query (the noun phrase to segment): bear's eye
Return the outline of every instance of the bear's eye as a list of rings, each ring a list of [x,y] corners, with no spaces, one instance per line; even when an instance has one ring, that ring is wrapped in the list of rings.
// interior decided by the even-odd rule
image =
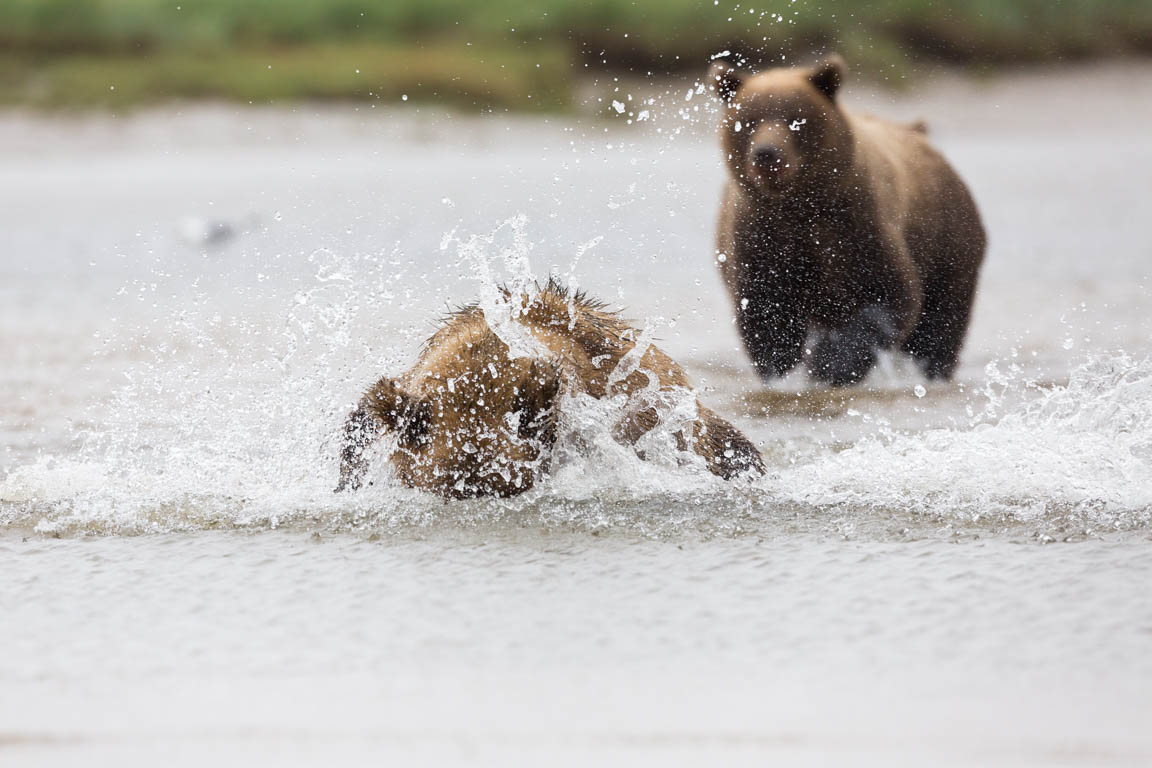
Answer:
[[[431,414],[430,409],[426,403],[421,402],[408,409],[402,418],[399,434],[399,441],[405,448],[414,449],[424,445],[428,440],[430,430]]]

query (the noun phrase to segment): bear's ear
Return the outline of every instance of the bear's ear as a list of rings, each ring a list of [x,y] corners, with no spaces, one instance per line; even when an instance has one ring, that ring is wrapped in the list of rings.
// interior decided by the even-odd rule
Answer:
[[[836,95],[844,80],[846,72],[846,65],[844,61],[839,55],[833,54],[820,62],[813,68],[808,78],[814,87],[831,100],[835,100]]]
[[[366,394],[363,401],[367,411],[373,415],[385,429],[399,432],[402,440],[406,442],[415,443],[421,442],[427,432],[430,420],[430,410],[427,403],[402,389],[394,379],[382,378]]]
[[[745,74],[738,70],[735,65],[725,59],[718,59],[711,64],[706,78],[706,83],[717,97],[725,101],[731,101],[736,92],[744,81]]]

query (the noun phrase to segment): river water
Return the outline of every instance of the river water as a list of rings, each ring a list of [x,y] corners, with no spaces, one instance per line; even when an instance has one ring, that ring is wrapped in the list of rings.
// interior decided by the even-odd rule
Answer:
[[[924,116],[980,203],[992,241],[970,335],[955,382],[924,383],[905,359],[887,358],[861,389],[813,390],[800,374],[765,388],[746,365],[712,258],[712,222],[722,174],[703,95],[602,90],[626,108],[593,116],[463,118],[417,106],[256,109],[194,107],[103,117],[0,116],[0,584],[0,756],[6,764],[130,763],[375,762],[388,756],[412,764],[724,764],[1142,765],[1152,757],[1152,316],[1147,312],[1152,253],[1144,217],[1152,191],[1152,148],[1146,138],[1152,70],[1128,67],[975,83],[947,82],[899,97],[858,88],[848,100],[897,117]],[[620,307],[690,371],[706,402],[741,426],[765,452],[767,477],[726,483],[693,466],[641,461],[613,444],[592,413],[567,425],[564,457],[551,480],[516,500],[444,501],[396,486],[382,461],[371,489],[335,497],[335,433],[350,404],[375,376],[402,371],[445,309],[471,299],[494,280],[552,273]]]

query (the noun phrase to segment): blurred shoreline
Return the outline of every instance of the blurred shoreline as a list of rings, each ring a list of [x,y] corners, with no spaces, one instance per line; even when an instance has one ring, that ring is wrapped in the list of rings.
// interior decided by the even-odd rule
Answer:
[[[137,106],[128,109],[46,110],[28,106],[0,107],[0,154],[14,160],[58,147],[73,150],[86,144],[94,148],[157,146],[263,146],[340,137],[367,142],[385,140],[430,145],[451,135],[452,143],[480,146],[511,131],[520,133],[524,141],[547,144],[563,133],[611,130],[638,137],[666,132],[711,137],[715,123],[707,114],[711,100],[704,94],[686,104],[685,93],[700,81],[688,75],[643,79],[587,80],[571,112],[551,115],[520,112],[482,114],[423,103],[364,104],[352,101],[309,101],[281,104],[241,104],[215,99],[192,100]],[[909,87],[896,89],[851,75],[843,97],[845,107],[897,120],[926,120],[933,136],[1036,135],[1038,139],[1057,128],[1061,136],[1106,132],[1108,136],[1142,136],[1152,121],[1152,100],[1132,98],[1132,94],[1152,92],[1152,60],[1137,59],[1072,65],[1033,67],[976,78],[953,70],[936,70]],[[617,98],[633,113],[642,102],[651,117],[639,123],[611,107]]]
[[[123,108],[190,99],[206,99],[265,105],[315,100],[390,103],[404,98],[477,112],[556,112],[572,107],[588,79],[694,77],[716,53],[728,52],[756,68],[803,61],[837,50],[868,80],[905,88],[940,70],[984,76],[1015,72],[1017,67],[1069,65],[1152,56],[1152,6],[1141,0],[1064,0],[1057,9],[1047,0],[1014,0],[1010,3],[958,0],[942,6],[929,0],[793,0],[760,4],[737,0],[550,0],[527,4],[513,0],[471,3],[460,0],[390,0],[378,4],[355,0],[205,0],[184,4],[144,0],[11,0],[0,5],[0,105],[61,109]]]

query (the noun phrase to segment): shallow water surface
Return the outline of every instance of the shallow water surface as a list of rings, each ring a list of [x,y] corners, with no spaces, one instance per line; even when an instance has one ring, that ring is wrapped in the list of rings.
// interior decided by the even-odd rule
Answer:
[[[57,765],[83,756],[132,764],[250,760],[369,762],[384,754],[413,763],[726,763],[972,765],[1140,765],[1152,760],[1152,591],[1152,323],[1146,310],[1151,251],[1140,218],[1152,181],[1130,169],[1152,163],[1146,137],[1118,129],[1088,157],[1078,150],[1092,127],[1071,123],[1037,135],[1001,110],[974,127],[968,113],[983,103],[971,92],[932,122],[940,144],[975,189],[992,242],[969,342],[955,382],[925,383],[905,359],[887,357],[862,389],[812,390],[801,375],[764,387],[745,364],[711,255],[711,222],[721,174],[711,136],[672,107],[646,131],[588,120],[528,122],[414,114],[386,119],[356,113],[196,110],[77,121],[4,117],[0,223],[10,245],[0,261],[0,629],[0,758]],[[762,447],[769,474],[726,483],[656,448],[645,463],[612,441],[603,411],[577,408],[565,418],[556,473],[518,499],[445,502],[398,486],[381,460],[363,493],[335,496],[336,432],[350,405],[373,377],[405,368],[440,313],[504,280],[552,274],[614,303],[689,369],[707,403],[731,418]],[[910,105],[861,91],[860,102],[899,114]],[[1063,97],[1058,81],[1025,84]]]

